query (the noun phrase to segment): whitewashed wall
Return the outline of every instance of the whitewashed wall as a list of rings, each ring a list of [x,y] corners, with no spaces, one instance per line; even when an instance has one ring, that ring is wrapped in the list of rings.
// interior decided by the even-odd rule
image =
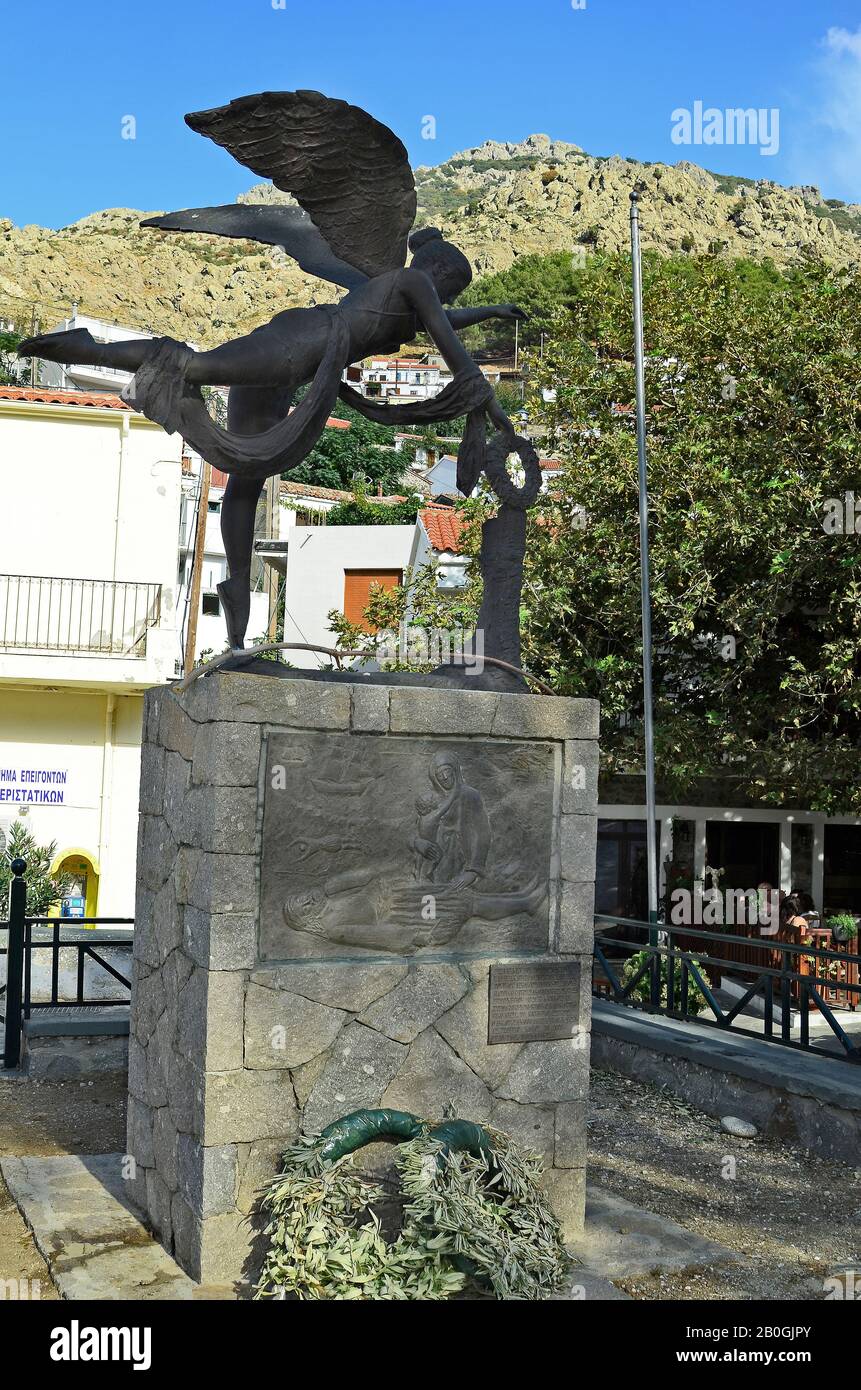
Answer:
[[[399,526],[290,526],[285,589],[285,641],[316,643],[328,646],[333,645],[333,636],[328,625],[327,614],[332,609],[343,610],[345,571],[359,569],[404,569],[408,566],[416,528],[412,525]],[[327,660],[322,656],[317,660],[312,653],[287,653],[287,659],[298,668],[313,668]]]

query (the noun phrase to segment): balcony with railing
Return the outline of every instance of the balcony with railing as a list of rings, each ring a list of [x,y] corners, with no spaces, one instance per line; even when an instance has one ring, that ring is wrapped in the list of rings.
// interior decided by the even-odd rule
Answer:
[[[158,583],[34,576],[0,575],[0,653],[7,654],[117,657],[142,660],[147,656],[147,633],[160,622],[162,586]]]

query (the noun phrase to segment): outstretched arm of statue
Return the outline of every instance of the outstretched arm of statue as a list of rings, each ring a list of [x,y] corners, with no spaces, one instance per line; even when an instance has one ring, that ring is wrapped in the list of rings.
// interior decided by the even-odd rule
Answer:
[[[458,337],[433,283],[423,271],[409,268],[400,273],[399,287],[419,320],[436,345],[452,372],[471,375],[481,375],[479,369]]]
[[[512,304],[503,304],[468,308],[451,309],[447,311],[447,316],[452,327],[458,331],[491,319],[517,320],[522,322],[527,320],[528,316],[523,310]]]
[[[432,282],[422,271],[409,268],[400,273],[400,288],[415,314],[434,341],[452,372],[464,376],[476,376],[486,381],[475,362],[458,337],[449,316],[442,304]],[[486,406],[488,417],[503,433],[513,436],[514,427],[494,396],[492,395]]]

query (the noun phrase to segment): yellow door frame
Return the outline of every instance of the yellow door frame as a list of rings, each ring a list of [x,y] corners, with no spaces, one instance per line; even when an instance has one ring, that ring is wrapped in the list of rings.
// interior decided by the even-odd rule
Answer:
[[[96,856],[86,849],[73,846],[57,853],[50,867],[50,875],[54,876],[60,873],[68,860],[86,861],[88,866],[85,905],[85,916],[89,918],[97,915],[98,894],[100,871],[99,861]],[[59,917],[60,905],[56,903],[48,912],[49,917]]]

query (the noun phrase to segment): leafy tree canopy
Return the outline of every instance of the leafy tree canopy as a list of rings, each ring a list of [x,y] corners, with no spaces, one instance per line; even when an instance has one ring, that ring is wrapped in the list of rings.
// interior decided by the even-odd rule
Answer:
[[[861,811],[861,393],[861,280],[817,266],[782,276],[773,268],[707,257],[647,258],[644,270],[649,450],[650,524],[658,780],[664,796],[690,801],[706,779],[722,779],[728,797],[842,813]],[[523,662],[561,693],[599,698],[602,706],[602,744],[605,772],[639,774],[643,769],[638,504],[630,260],[620,257],[589,261],[570,300],[552,310],[543,358],[531,353],[529,408],[544,450],[564,459],[564,471],[531,515],[522,612]],[[413,597],[412,622],[469,627],[477,611],[481,588],[474,576],[454,609],[428,578]],[[402,596],[379,593],[372,598],[371,617],[380,627],[397,625]]]
[[[858,363],[861,346],[861,280],[814,266],[788,276],[707,258],[647,261],[644,275],[657,755],[659,779],[677,797],[689,793],[700,777],[728,777],[750,798],[838,813],[861,809],[858,744],[861,730],[861,540],[845,505],[847,492],[861,500],[861,402]],[[548,404],[536,389],[532,412],[569,466],[534,518],[527,560],[524,635],[527,662],[562,693],[600,697],[606,765],[615,772],[641,771],[641,657],[634,381],[629,262],[621,256],[582,282],[573,305],[557,314],[543,361],[533,363],[534,386],[556,390]],[[842,503],[846,533],[825,531],[829,500]]]
[[[366,497],[357,496],[330,509],[326,515],[326,525],[410,525],[414,523],[422,500],[408,499],[404,501],[391,503],[376,502]]]
[[[479,278],[458,298],[458,306],[474,306],[499,303],[515,303],[529,314],[529,321],[520,325],[519,341],[522,348],[539,347],[542,335],[553,335],[559,310],[572,311],[579,298],[591,299],[596,288],[600,289],[615,277],[616,260],[602,253],[587,253],[580,247],[580,252],[562,251],[544,255],[534,254],[519,256],[507,270]],[[781,281],[781,275],[772,262],[739,261],[723,262],[727,275],[747,287],[754,298],[767,297]],[[462,335],[465,343],[474,350],[483,349],[512,353],[515,339],[514,324],[509,321],[491,320],[466,330]],[[681,258],[673,263],[680,278],[695,282],[700,278],[703,260]]]
[[[356,475],[362,475],[375,485],[381,483],[386,494],[398,491],[398,483],[405,466],[405,460],[401,454],[394,452],[395,428],[370,421],[340,402],[333,412],[333,417],[350,421],[350,430],[328,428],[303,463],[283,476],[293,482],[301,482],[329,488],[351,490]]]

